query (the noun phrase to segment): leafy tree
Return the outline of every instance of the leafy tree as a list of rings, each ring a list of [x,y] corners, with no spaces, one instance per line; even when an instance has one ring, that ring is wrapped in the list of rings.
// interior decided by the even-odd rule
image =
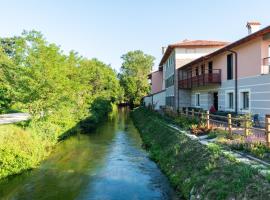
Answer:
[[[10,92],[10,87],[8,87],[7,81],[5,78],[5,74],[7,73],[9,66],[10,68],[11,62],[5,54],[1,48],[0,50],[0,113],[4,112],[4,111],[10,107],[12,102],[12,98]]]
[[[124,90],[125,96],[125,100],[127,101],[132,105],[139,105],[140,101],[143,96],[147,95],[150,89],[147,76],[151,71],[154,64],[154,57],[150,55],[148,55],[139,50],[135,50],[137,51],[131,51],[127,53],[122,56],[123,62],[121,68],[121,73],[119,74],[120,82],[120,83]]]
[[[42,135],[55,141],[60,134],[76,125],[79,121],[84,119],[89,116],[93,116],[97,113],[91,109],[93,102],[98,98],[102,98],[110,102],[117,102],[122,95],[119,81],[115,72],[107,65],[95,59],[90,60],[82,57],[75,52],[71,52],[66,56],[60,48],[60,47],[54,44],[48,43],[40,32],[35,31],[25,32],[19,37],[13,38],[4,38],[6,42],[2,43],[3,55],[6,51],[6,59],[12,62],[2,66],[3,76],[2,87],[6,88],[5,93],[9,94],[16,108],[28,112],[33,116],[30,125]],[[7,107],[10,102],[5,100]],[[5,95],[0,94],[0,97]],[[107,113],[102,111],[101,113]]]

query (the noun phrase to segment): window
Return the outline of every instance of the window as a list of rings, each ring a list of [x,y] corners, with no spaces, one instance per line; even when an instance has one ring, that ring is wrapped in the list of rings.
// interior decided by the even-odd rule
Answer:
[[[205,70],[205,68],[204,64],[202,65],[201,66],[201,74],[204,74]]]
[[[198,76],[199,74],[199,68],[197,66],[195,70],[195,75]]]
[[[228,55],[227,56],[227,80],[232,80],[233,78],[233,56],[234,55],[230,54]]]
[[[165,88],[167,88],[173,85],[174,85],[174,75],[171,76],[167,79],[165,81]]]
[[[196,102],[195,104],[198,108],[200,105],[200,94],[198,93],[196,95],[195,93]]]
[[[233,94],[234,93],[230,92],[226,95],[228,95],[228,107],[229,109],[233,109],[234,107],[234,99]]]
[[[245,110],[249,110],[249,92],[242,92],[242,109]]]
[[[165,101],[166,99],[166,105],[169,106],[174,107],[174,96],[169,96],[167,97],[166,97]]]
[[[208,73],[211,74],[212,74],[213,70],[213,62],[212,61],[208,63]]]

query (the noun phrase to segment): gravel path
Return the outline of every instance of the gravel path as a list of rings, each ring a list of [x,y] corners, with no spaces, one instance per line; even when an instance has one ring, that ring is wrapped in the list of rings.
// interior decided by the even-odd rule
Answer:
[[[26,113],[13,113],[9,114],[4,114],[0,115],[0,124],[9,124],[18,122],[28,120],[30,117],[30,115]]]

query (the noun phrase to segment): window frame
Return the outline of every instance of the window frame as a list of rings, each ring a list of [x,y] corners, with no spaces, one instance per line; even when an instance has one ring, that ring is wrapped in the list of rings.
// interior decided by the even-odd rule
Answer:
[[[201,102],[200,93],[195,93],[195,107],[201,107]]]
[[[209,61],[208,64],[208,73],[211,74],[213,73],[213,61]]]
[[[234,90],[227,90],[225,93],[225,110],[228,111],[234,111],[235,107],[235,94]],[[230,107],[230,98],[229,94],[232,94],[233,98],[232,96],[232,107]]]
[[[232,52],[231,54],[227,54],[227,80],[233,80],[234,78],[234,71],[233,73],[234,66],[233,61],[234,63],[234,58]],[[228,63],[229,60],[229,56],[231,58],[230,71],[229,70],[229,61]]]
[[[249,113],[251,110],[251,93],[250,89],[240,89],[239,92],[239,103],[238,101],[240,111],[244,113]],[[248,93],[248,103],[249,107],[247,108],[242,107],[244,106],[244,93]]]

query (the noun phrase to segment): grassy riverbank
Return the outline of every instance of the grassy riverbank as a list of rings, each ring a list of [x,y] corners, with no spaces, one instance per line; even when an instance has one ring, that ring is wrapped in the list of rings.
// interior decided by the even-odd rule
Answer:
[[[237,162],[232,156],[226,156],[220,152],[220,146],[214,145],[205,146],[194,140],[192,140],[185,135],[178,132],[165,125],[166,121],[158,114],[147,110],[143,108],[138,108],[133,111],[131,115],[136,126],[140,132],[146,149],[149,150],[151,158],[157,162],[160,167],[168,177],[173,186],[187,199],[234,199],[270,199],[270,193],[269,191],[270,187],[269,181],[261,177],[256,170],[252,169],[249,165]]]
[[[18,124],[4,125],[0,125],[0,179],[8,176],[18,174],[26,170],[32,169],[38,166],[42,160],[43,160],[50,154],[57,142],[64,139],[78,131],[88,132],[97,127],[99,123],[106,119],[106,118],[111,111],[115,110],[115,106],[109,102],[101,104],[105,107],[96,108],[94,112],[93,110],[91,116],[76,124],[76,121],[68,123],[67,118],[61,118],[67,123],[64,127],[58,123],[53,123],[52,120],[47,119],[42,122],[35,122],[31,121],[26,123],[24,122]],[[53,135],[53,137],[48,137],[44,134],[49,131],[49,135]],[[51,130],[47,129],[51,126]]]

